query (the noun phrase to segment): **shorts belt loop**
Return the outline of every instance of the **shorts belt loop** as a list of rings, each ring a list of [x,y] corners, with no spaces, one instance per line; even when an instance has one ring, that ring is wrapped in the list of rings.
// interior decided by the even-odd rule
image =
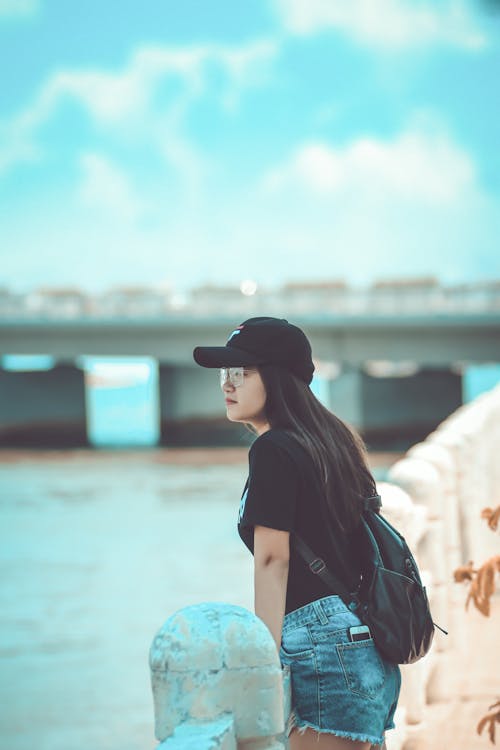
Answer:
[[[324,625],[328,623],[328,618],[326,614],[320,601],[315,600],[317,601],[313,601],[313,607],[318,618],[321,624]]]

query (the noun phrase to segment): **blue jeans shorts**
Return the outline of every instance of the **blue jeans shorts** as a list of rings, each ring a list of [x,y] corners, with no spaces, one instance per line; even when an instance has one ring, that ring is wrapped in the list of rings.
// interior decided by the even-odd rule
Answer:
[[[400,692],[401,676],[399,666],[388,662],[380,655],[371,637],[365,640],[350,640],[349,627],[363,625],[355,613],[350,610],[339,596],[333,595],[312,602],[284,616],[280,657],[286,682],[289,671],[291,687],[291,711],[287,728],[287,737],[295,726],[304,731],[307,727],[353,740],[383,744],[385,731],[394,727],[393,718]]]

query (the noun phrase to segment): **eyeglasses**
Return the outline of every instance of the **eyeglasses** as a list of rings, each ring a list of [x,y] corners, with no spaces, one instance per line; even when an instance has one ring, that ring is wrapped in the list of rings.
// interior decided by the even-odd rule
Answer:
[[[234,387],[238,387],[244,384],[244,378],[245,368],[248,372],[248,368],[240,367],[232,367],[228,368],[220,368],[220,384],[222,388],[225,383],[227,378],[229,377],[230,382]]]

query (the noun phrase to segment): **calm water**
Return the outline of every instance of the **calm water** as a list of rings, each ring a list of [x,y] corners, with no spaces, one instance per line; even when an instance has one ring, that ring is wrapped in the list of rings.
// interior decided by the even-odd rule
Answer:
[[[141,750],[156,747],[147,652],[155,632],[172,612],[183,606],[206,600],[220,600],[253,608],[251,559],[236,534],[236,515],[247,469],[247,453],[243,448],[236,462],[205,465],[166,464],[164,451],[110,453],[0,454],[0,594],[1,620],[0,735],[2,747],[12,750]],[[5,463],[9,455],[18,460]]]

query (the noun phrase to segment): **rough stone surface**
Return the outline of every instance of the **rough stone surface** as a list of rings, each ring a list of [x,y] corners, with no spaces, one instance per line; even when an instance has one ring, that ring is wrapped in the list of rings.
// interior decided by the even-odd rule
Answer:
[[[388,480],[405,490],[416,504],[424,505],[428,510],[428,517],[440,518],[442,514],[443,496],[439,472],[429,461],[414,457],[407,456],[393,464],[388,473]]]
[[[406,539],[411,549],[416,549],[418,542],[425,532],[427,523],[427,509],[423,506],[414,503],[407,491],[396,485],[389,482],[379,482],[377,485],[378,491],[382,498],[382,512],[389,522],[395,526]]]
[[[467,647],[459,652],[454,649],[440,655],[439,678],[446,683],[447,691],[441,690],[443,698],[426,704],[421,723],[409,728],[404,750],[485,750],[499,746],[490,743],[484,732],[482,736],[477,735],[476,729],[479,719],[488,712],[488,708],[499,696],[498,665],[494,657],[498,654],[498,624],[500,620],[500,595],[493,598],[491,617],[486,618],[474,609],[464,612],[465,590],[460,588],[462,593],[462,601],[456,603],[457,614],[462,618],[466,634]],[[433,697],[433,678],[431,678],[427,693],[428,699]]]
[[[284,730],[284,709],[283,675],[277,651],[270,632],[261,620],[244,608],[221,603],[203,603],[177,611],[169,618],[155,636],[150,651],[150,663],[155,712],[155,734],[160,741],[170,736],[182,725],[209,723],[226,713],[233,717],[235,735],[239,740],[254,738],[273,738]]]
[[[231,716],[223,716],[218,719],[208,723],[203,724],[189,723],[182,724],[176,728],[174,734],[159,745],[157,750],[237,750],[237,744],[234,732],[233,720]]]

